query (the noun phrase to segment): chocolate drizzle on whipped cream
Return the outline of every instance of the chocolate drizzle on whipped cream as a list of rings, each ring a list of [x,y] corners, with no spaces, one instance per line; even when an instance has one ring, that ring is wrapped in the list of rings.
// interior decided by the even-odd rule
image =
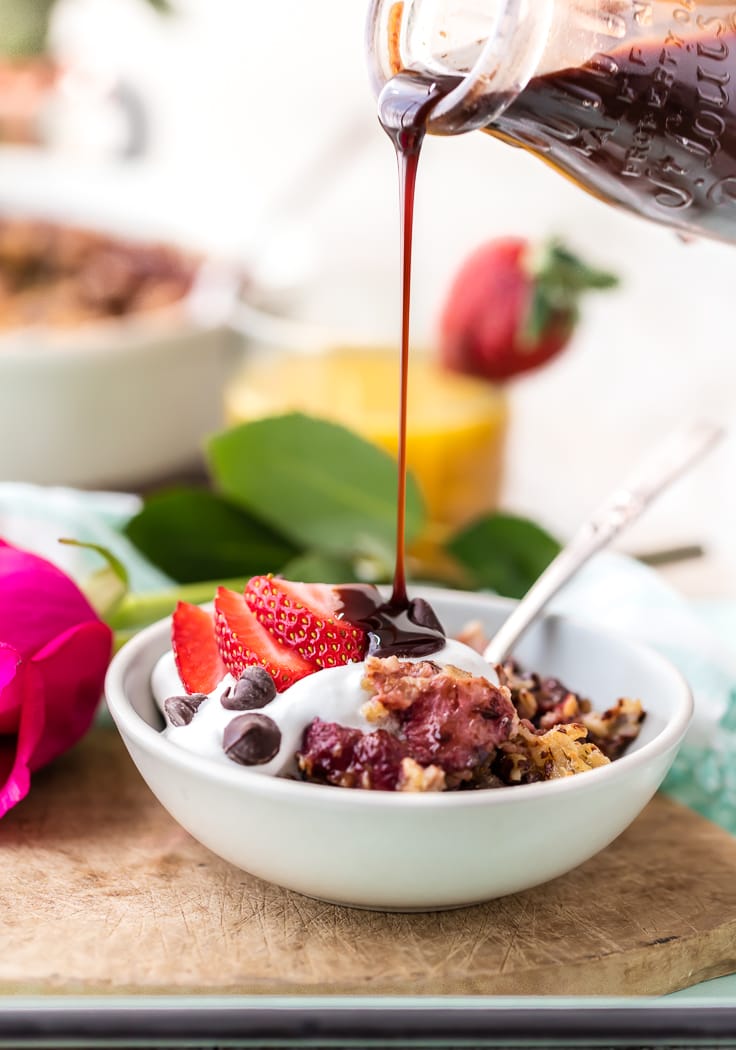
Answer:
[[[386,602],[375,587],[357,584],[341,586],[336,589],[342,603],[341,615],[349,622],[361,627],[368,636],[367,655],[384,658],[394,656],[406,658],[428,656],[441,650],[445,646],[446,635],[438,618],[429,603],[421,598],[409,599],[398,604],[393,598]]]

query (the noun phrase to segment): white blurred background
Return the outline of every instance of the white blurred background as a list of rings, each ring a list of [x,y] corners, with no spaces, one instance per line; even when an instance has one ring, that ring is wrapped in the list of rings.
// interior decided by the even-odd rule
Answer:
[[[347,323],[390,337],[398,325],[396,176],[392,151],[377,123],[365,67],[363,31],[367,0],[176,0],[175,14],[161,18],[138,0],[60,0],[53,24],[53,50],[91,80],[123,79],[145,98],[148,126],[146,153],[132,163],[146,168],[162,188],[161,205],[187,220],[209,244],[237,247],[259,260],[274,281],[305,280],[303,309],[323,323]],[[459,139],[428,141],[421,165],[417,210],[414,326],[416,342],[431,346],[439,307],[454,269],[473,246],[497,234],[561,235],[593,262],[620,272],[621,291],[587,300],[575,343],[557,362],[512,387],[513,419],[504,502],[506,508],[532,515],[563,536],[679,421],[699,414],[731,424],[736,416],[736,352],[732,330],[736,250],[713,244],[682,245],[672,234],[607,208],[572,187],[531,158],[476,133]],[[626,538],[622,548],[633,552],[702,542],[710,557],[669,570],[672,579],[693,595],[736,594],[735,437],[731,437],[701,468],[664,498]],[[101,139],[122,134],[81,103],[68,109],[54,129],[56,149],[86,165],[97,165]]]

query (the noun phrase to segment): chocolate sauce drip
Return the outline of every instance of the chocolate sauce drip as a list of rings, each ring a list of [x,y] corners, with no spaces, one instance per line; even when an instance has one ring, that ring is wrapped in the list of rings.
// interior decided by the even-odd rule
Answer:
[[[436,652],[443,648],[445,643],[445,635],[433,610],[422,598],[408,601],[408,606],[396,608],[390,601],[376,609],[375,614],[361,624],[369,636],[368,655],[385,658],[390,656],[405,657],[427,656]],[[427,609],[431,614],[431,625],[427,625],[423,617]]]
[[[430,655],[442,649],[445,643],[446,635],[439,620],[431,606],[423,598],[409,599],[397,606],[392,598],[386,603],[376,588],[366,585],[341,586],[338,591],[342,604],[341,615],[348,621],[359,626],[367,633],[369,640],[367,655],[385,658],[390,656],[415,657]]]

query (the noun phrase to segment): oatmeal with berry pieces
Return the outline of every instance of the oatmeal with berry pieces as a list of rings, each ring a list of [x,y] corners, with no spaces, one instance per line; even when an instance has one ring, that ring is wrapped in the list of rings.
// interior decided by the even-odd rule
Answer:
[[[637,735],[644,715],[640,701],[622,700],[602,715],[593,713],[589,702],[576,696],[556,680],[521,675],[515,664],[499,668],[500,686],[452,666],[441,667],[431,661],[413,662],[390,659],[368,658],[362,685],[370,695],[364,706],[365,716],[379,728],[368,733],[315,719],[305,731],[303,747],[297,757],[300,772],[306,780],[344,787],[406,791],[436,791],[509,786],[571,775],[606,764],[618,756]]]

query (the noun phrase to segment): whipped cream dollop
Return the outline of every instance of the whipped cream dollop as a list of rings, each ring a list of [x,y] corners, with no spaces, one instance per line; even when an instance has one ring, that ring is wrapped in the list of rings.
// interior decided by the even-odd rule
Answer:
[[[295,755],[301,748],[304,732],[315,718],[368,732],[375,730],[376,726],[368,721],[360,711],[371,696],[361,685],[366,669],[365,661],[361,661],[317,671],[301,679],[258,711],[276,723],[281,734],[280,746],[274,757],[266,763],[246,767],[253,772],[273,776],[294,774],[297,769]],[[232,767],[234,763],[223,749],[223,737],[228,724],[245,712],[226,709],[221,702],[222,694],[236,683],[231,675],[226,675],[211,694],[199,705],[191,721],[183,726],[167,725],[163,735],[177,746],[192,753]],[[401,657],[413,661],[428,659],[441,666],[451,665],[498,685],[498,679],[494,668],[469,646],[448,638],[443,647],[429,657]],[[157,663],[152,673],[151,684],[154,697],[163,714],[166,698],[183,695],[185,690],[177,671],[173,652],[167,652]]]

